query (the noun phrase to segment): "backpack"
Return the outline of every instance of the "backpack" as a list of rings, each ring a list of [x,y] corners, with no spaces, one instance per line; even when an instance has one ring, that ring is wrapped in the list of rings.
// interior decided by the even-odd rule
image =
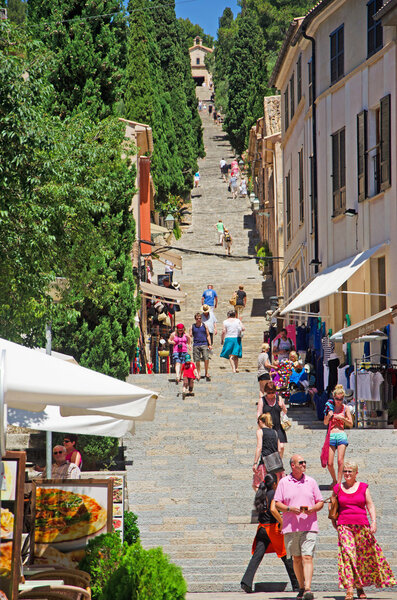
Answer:
[[[231,241],[231,237],[230,233],[226,233],[224,236],[224,241],[229,242]]]
[[[292,340],[288,337],[287,336],[287,340],[290,344],[290,350],[292,349],[294,345],[293,344]],[[278,338],[277,343],[277,350],[279,350],[280,344],[280,342],[281,338]]]

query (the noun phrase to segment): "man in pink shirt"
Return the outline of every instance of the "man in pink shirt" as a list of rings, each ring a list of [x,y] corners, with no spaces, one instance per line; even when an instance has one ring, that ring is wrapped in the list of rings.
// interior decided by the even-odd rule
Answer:
[[[314,479],[306,475],[306,461],[299,455],[293,455],[290,460],[291,474],[281,479],[276,490],[274,498],[277,509],[283,513],[283,531],[288,558],[292,555],[294,570],[300,587],[297,599],[313,600],[314,596],[311,590],[311,584],[313,573],[313,558],[318,530],[317,517],[317,512],[322,509],[324,502],[317,483]]]

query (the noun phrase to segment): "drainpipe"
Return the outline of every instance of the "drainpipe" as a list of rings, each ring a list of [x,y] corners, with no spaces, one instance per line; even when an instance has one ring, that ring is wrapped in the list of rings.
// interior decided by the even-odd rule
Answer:
[[[312,192],[313,202],[314,224],[314,259],[313,263],[315,268],[315,273],[317,273],[319,269],[318,240],[318,206],[317,161],[316,125],[316,74],[315,51],[315,39],[307,34],[305,28],[302,28],[302,36],[306,39],[311,42],[312,48],[312,139],[313,161],[313,188]]]

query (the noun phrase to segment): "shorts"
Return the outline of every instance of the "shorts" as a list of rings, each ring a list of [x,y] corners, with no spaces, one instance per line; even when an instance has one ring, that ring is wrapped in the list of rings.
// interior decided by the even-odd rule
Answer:
[[[196,362],[202,360],[206,361],[209,360],[209,351],[208,346],[194,346],[193,349],[193,361]]]
[[[258,381],[270,381],[271,379],[271,378],[269,373],[265,373],[259,376],[258,377]]]
[[[341,445],[345,445],[348,446],[348,442],[346,433],[343,431],[339,431],[341,432],[331,432],[330,437],[329,445],[332,446],[337,447]]]
[[[186,361],[186,354],[188,353],[182,352],[174,352],[172,355],[172,359],[174,363],[180,363],[184,364]]]
[[[317,532],[309,531],[305,531],[301,532],[300,531],[296,532],[284,533],[284,538],[287,554],[288,557],[295,556],[313,556],[316,544]]]

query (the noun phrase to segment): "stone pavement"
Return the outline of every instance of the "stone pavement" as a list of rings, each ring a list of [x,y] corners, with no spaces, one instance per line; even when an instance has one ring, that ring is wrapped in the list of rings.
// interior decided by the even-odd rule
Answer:
[[[265,312],[270,306],[268,298],[275,293],[273,281],[265,281],[259,270],[255,259],[236,260],[226,258],[224,248],[217,245],[217,233],[214,225],[221,218],[233,237],[232,256],[255,256],[255,246],[257,240],[252,213],[249,206],[249,199],[244,197],[233,200],[220,174],[219,163],[223,156],[229,165],[234,156],[226,135],[219,125],[215,126],[211,117],[204,110],[201,114],[204,128],[205,159],[199,161],[200,187],[192,190],[192,213],[190,226],[185,228],[182,238],[175,244],[180,247],[210,252],[220,256],[208,256],[182,253],[183,259],[183,271],[175,271],[174,276],[181,284],[181,290],[189,294],[177,319],[189,326],[193,323],[194,313],[201,308],[201,294],[210,282],[218,293],[218,308],[215,312],[218,322],[218,334],[215,340],[215,347],[211,367],[211,373],[230,371],[229,361],[219,357],[222,322],[231,306],[228,300],[241,283],[247,294],[247,305],[244,312],[243,321],[246,328],[243,340],[243,358],[240,362],[240,370],[255,371],[257,358],[263,338]],[[207,88],[197,88],[198,97],[208,104],[209,92]]]
[[[250,550],[256,527],[253,519],[252,466],[256,442],[256,403],[258,399],[258,385],[256,375],[256,359],[262,340],[267,296],[272,293],[271,284],[264,282],[254,260],[236,261],[214,256],[210,257],[184,253],[182,272],[174,272],[188,296],[178,319],[189,326],[201,304],[201,294],[208,283],[213,283],[220,296],[220,305],[216,313],[220,322],[224,319],[230,295],[240,282],[246,285],[249,304],[243,319],[248,329],[243,339],[242,372],[233,376],[227,361],[219,358],[220,344],[218,335],[210,368],[213,380],[195,383],[195,395],[183,399],[172,375],[137,375],[128,377],[130,382],[160,392],[154,422],[137,422],[135,436],[125,436],[126,459],[134,462],[127,470],[130,509],[137,513],[142,543],[145,548],[160,546],[173,562],[181,566],[189,591],[188,600],[233,600],[245,598],[238,584],[250,558]],[[232,155],[224,133],[203,114],[204,134],[207,156],[200,164],[201,186],[193,192],[192,221],[177,245],[184,248],[202,249],[222,254],[222,249],[216,245],[215,223],[220,216],[230,228],[235,241],[233,252],[245,255],[253,252],[255,235],[247,199],[232,201],[220,177],[219,161],[222,156],[230,163]],[[397,487],[396,469],[397,449],[395,431],[353,430],[348,432],[349,441],[348,456],[356,458],[360,467],[360,477],[369,483],[378,514],[378,539],[393,569],[397,574],[397,523],[395,518]],[[325,434],[324,427],[310,408],[296,407],[288,410],[294,424],[288,433],[285,465],[293,453],[300,452],[308,461],[308,474],[316,478],[325,497],[329,496],[329,474],[321,467],[319,457]],[[320,534],[316,551],[313,590],[318,591],[317,598],[344,598],[344,593],[337,590],[337,537],[324,509],[319,515]],[[276,556],[268,554],[257,572],[256,582],[281,582],[290,589],[284,566]],[[296,594],[288,592],[267,594],[260,592],[253,598],[295,598]],[[375,598],[392,598],[394,593],[380,592]],[[198,88],[198,95],[208,94],[208,90]],[[323,589],[331,592],[321,596]]]
[[[241,592],[221,593],[187,593],[186,600],[241,600],[247,596],[242,590]],[[296,593],[290,592],[257,592],[246,597],[256,600],[295,600],[296,596]],[[397,597],[397,593],[396,590],[378,590],[370,591],[366,587],[366,593],[369,599],[373,598],[375,600],[391,600]],[[315,592],[315,600],[344,600],[345,596],[343,590],[332,592]]]

